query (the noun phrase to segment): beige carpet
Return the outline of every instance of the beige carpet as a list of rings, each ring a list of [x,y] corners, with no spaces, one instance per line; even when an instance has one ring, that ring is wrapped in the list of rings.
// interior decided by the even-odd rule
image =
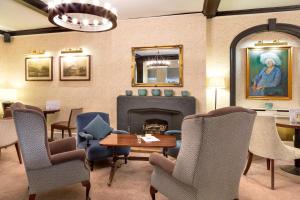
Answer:
[[[106,185],[109,173],[109,163],[98,164],[95,169],[91,174],[91,181],[92,185],[91,194],[91,199],[96,200],[150,200],[149,191],[149,182],[152,169],[151,165],[144,161],[129,161],[128,165],[123,165],[117,172],[112,187]],[[242,177],[240,187],[240,200],[300,200],[300,177],[288,176],[277,167],[283,162],[277,163],[275,179],[276,177],[276,191],[269,190],[270,180],[269,171],[266,170],[266,165],[265,160],[259,159],[254,161],[247,177]],[[24,166],[19,164],[14,147],[10,147],[2,150],[0,161],[0,200],[24,200],[28,198],[27,189],[27,183]],[[38,200],[83,200],[85,191],[81,184],[77,184],[38,195]],[[168,199],[158,193],[157,200],[165,200]]]

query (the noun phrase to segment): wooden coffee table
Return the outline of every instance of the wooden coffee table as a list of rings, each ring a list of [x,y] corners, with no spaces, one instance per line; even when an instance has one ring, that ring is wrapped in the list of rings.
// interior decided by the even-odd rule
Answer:
[[[121,159],[117,154],[115,150],[119,147],[141,147],[145,148],[149,147],[154,148],[152,147],[163,148],[171,148],[176,146],[176,137],[171,135],[164,135],[156,134],[152,135],[154,136],[160,140],[161,141],[151,142],[144,142],[142,139],[140,143],[138,140],[137,135],[131,134],[111,134],[99,142],[100,144],[105,146],[110,147],[113,149],[113,160],[110,173],[108,184],[110,187],[116,170],[117,168],[117,161]],[[137,159],[133,157],[129,157],[130,160],[137,160]],[[145,158],[147,159],[140,159],[143,160],[147,160],[150,158]]]

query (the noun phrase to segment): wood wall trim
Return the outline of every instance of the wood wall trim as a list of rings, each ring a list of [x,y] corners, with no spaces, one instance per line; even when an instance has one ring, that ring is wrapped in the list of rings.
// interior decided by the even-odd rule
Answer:
[[[219,5],[221,0],[206,0],[204,1],[203,10],[203,14],[208,18],[212,18],[216,16]]]
[[[269,19],[268,24],[263,24],[252,27],[249,28],[243,31],[236,36],[231,43],[230,48],[230,106],[235,106],[236,104],[236,48],[239,42],[244,38],[252,34],[263,32],[273,31],[278,32],[286,33],[297,37],[300,39],[300,26],[294,25],[293,24],[279,23],[274,22],[275,18]]]
[[[13,31],[12,31],[8,33],[12,36],[15,36],[28,35],[43,34],[53,33],[64,32],[69,32],[73,30],[71,30],[59,27],[49,27],[47,28],[31,29],[27,30]]]
[[[42,1],[38,0],[13,0],[16,2],[33,10],[40,13],[41,14],[45,16],[48,16],[48,8],[47,4]]]
[[[291,11],[300,10],[300,5],[295,5],[291,6],[276,7],[262,8],[252,9],[238,10],[222,11],[218,11],[216,14],[216,16],[224,16],[237,15],[252,14],[265,13],[274,12],[278,12]]]

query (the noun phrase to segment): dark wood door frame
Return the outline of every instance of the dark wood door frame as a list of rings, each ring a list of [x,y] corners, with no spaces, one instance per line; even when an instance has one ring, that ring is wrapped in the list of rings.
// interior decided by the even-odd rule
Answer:
[[[268,24],[263,24],[252,27],[245,30],[240,33],[235,37],[231,43],[230,48],[230,106],[235,106],[236,104],[236,48],[239,42],[244,38],[252,34],[271,31],[278,32],[286,33],[297,37],[300,39],[300,26],[294,25],[293,24],[279,23],[276,22],[276,18],[273,18],[268,20]]]

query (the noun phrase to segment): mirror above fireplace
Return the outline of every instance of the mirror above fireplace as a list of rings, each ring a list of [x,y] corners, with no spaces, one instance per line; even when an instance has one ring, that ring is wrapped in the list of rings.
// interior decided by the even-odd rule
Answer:
[[[159,86],[174,87],[183,87],[183,45],[173,45],[171,46],[165,46],[143,47],[132,47],[132,86],[137,87],[141,86],[142,87],[155,87]]]

